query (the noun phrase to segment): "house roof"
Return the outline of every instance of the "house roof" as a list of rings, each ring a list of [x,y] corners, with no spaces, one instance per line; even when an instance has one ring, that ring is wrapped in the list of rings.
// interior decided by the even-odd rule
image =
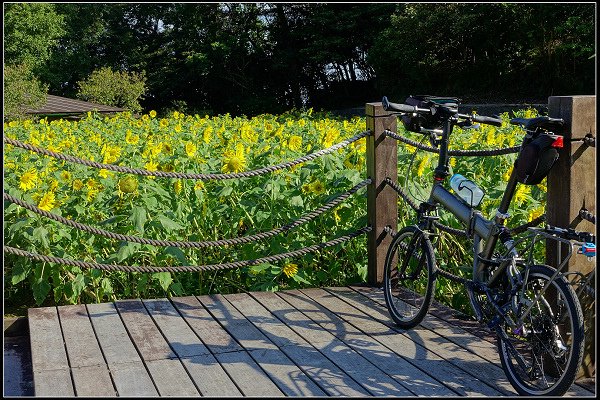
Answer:
[[[102,113],[112,113],[125,111],[125,109],[117,107],[110,106],[58,96],[52,95],[47,95],[47,103],[40,108],[26,111],[27,114],[41,114],[45,115],[56,114],[81,114],[90,111],[94,111]]]

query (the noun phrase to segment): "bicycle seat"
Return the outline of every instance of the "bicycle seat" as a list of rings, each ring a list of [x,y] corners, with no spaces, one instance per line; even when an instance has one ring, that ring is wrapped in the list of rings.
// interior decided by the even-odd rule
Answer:
[[[550,131],[557,133],[562,132],[565,127],[564,120],[559,118],[552,118],[545,116],[533,118],[514,118],[510,120],[510,123],[514,125],[521,125],[527,130],[534,130],[537,128],[541,128],[545,130]]]

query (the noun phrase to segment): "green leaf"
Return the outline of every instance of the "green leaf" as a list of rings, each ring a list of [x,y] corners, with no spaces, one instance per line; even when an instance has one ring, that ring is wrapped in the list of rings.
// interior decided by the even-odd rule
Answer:
[[[49,248],[48,232],[44,227],[41,226],[33,229],[33,238],[41,242],[43,247],[45,248]]]
[[[25,219],[12,224],[10,224],[8,228],[8,229],[11,233],[13,232],[17,232],[24,228],[31,223],[29,219]]]
[[[83,274],[78,274],[72,282],[72,291],[73,289],[72,300],[76,301],[78,297],[79,297],[85,287],[85,280]]]
[[[168,272],[161,272],[157,273],[153,273],[152,275],[153,279],[157,279],[164,291],[167,291],[170,285],[173,281],[173,280],[170,273]]]
[[[149,210],[150,209],[154,209],[157,207],[158,203],[157,199],[155,197],[151,196],[147,196],[142,198]]]
[[[144,225],[147,220],[146,210],[144,208],[140,207],[134,207],[130,219],[132,222],[137,231],[143,234],[144,232]]]
[[[290,198],[289,203],[292,206],[304,207],[304,202],[302,196],[294,196]]]
[[[140,248],[140,244],[136,243],[126,243],[120,247],[118,252],[117,253],[117,262],[121,262],[137,252]]]
[[[233,191],[233,187],[231,186],[224,186],[223,188],[218,194],[219,197],[226,197],[230,195]]]
[[[112,285],[110,279],[106,278],[103,278],[101,282],[101,287],[104,292],[104,293],[109,295],[113,293],[113,290]]]
[[[179,230],[184,229],[184,227],[172,220],[165,216],[159,213],[158,218],[158,219],[162,225],[166,230]]]
[[[184,252],[180,249],[176,247],[167,247],[164,252],[164,254],[168,254],[171,255],[177,259],[181,264],[185,265],[188,261],[186,256]]]
[[[270,270],[271,274],[275,275],[279,275],[280,274],[282,270],[281,267],[276,267],[278,266],[274,267]]]
[[[261,263],[261,264],[249,266],[251,267],[248,269],[256,274],[258,274],[264,271],[272,266],[271,264],[267,263]]]
[[[305,279],[304,278],[299,275],[301,274],[296,274],[292,276],[293,280],[299,283],[309,284],[310,286],[310,282]]]
[[[28,267],[27,267],[20,263],[17,263],[14,267],[12,273],[11,281],[13,285],[15,285],[20,282],[24,280],[29,274],[32,270]]]
[[[38,306],[42,304],[50,291],[51,288],[49,283],[44,278],[38,278],[32,286],[34,298]]]
[[[170,288],[176,296],[183,296],[184,294],[183,288],[180,282],[175,282],[171,284]]]

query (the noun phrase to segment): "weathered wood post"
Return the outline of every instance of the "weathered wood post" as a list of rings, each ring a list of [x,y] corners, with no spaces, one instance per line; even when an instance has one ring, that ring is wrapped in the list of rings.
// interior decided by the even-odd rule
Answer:
[[[367,280],[370,285],[377,286],[381,284],[383,280],[384,266],[386,253],[392,237],[383,229],[388,226],[397,231],[398,204],[397,193],[384,181],[388,176],[393,182],[397,182],[397,141],[384,134],[385,129],[397,133],[397,118],[383,109],[382,103],[366,103],[366,128],[373,133],[367,137],[367,152],[366,156],[367,168],[367,175],[371,178],[372,182],[367,189],[368,200],[367,205],[368,223],[372,228],[368,235],[368,265]]]
[[[559,160],[547,177],[547,223],[554,226],[571,228],[582,231],[595,232],[595,225],[578,217],[580,209],[584,208],[595,215],[596,163],[595,148],[590,147],[581,140],[587,135],[596,136],[596,96],[551,96],[548,101],[549,116],[565,120],[567,129],[564,138],[564,147],[559,150]],[[586,337],[584,361],[578,376],[592,377],[595,371],[595,309],[588,304],[583,303]],[[585,257],[574,254],[562,271],[578,271],[587,275],[595,266],[595,257],[591,263]],[[559,263],[558,256],[558,247],[555,241],[547,240],[546,259],[548,264],[557,267]],[[561,257],[566,256],[567,246],[562,244]]]

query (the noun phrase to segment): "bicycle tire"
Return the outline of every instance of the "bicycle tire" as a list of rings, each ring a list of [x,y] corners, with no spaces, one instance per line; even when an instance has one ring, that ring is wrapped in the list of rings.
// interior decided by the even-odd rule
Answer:
[[[505,339],[498,337],[497,344],[503,370],[511,384],[520,395],[533,396],[561,396],[572,386],[583,358],[584,340],[583,313],[575,292],[567,280],[562,276],[558,276],[536,303],[522,328],[518,335],[505,324],[499,328],[505,330],[510,340],[516,343],[515,351],[519,352],[526,364],[526,370],[518,365]],[[535,300],[535,291],[545,285],[556,270],[546,265],[534,265],[530,267],[527,283],[527,301]],[[553,313],[547,313],[548,307]],[[531,366],[527,360],[531,358]],[[556,328],[560,323],[561,329]]]
[[[426,315],[433,299],[434,289],[436,279],[435,270],[435,257],[431,241],[415,226],[407,226],[398,232],[393,238],[386,255],[384,273],[384,296],[389,313],[397,326],[404,329],[411,329],[420,323]]]

